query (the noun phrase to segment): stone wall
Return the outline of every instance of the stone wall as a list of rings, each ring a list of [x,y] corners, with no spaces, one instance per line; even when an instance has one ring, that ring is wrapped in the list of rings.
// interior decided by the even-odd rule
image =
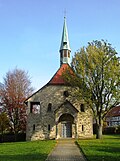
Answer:
[[[72,126],[72,137],[84,137],[84,136],[88,137],[92,136],[92,114],[90,109],[86,105],[85,110],[85,112],[81,112],[80,109],[80,102],[78,102],[75,98],[71,98],[71,94],[67,98],[64,94],[64,91],[68,91],[70,94],[71,89],[71,87],[62,85],[46,85],[41,89],[34,94],[33,96],[28,99],[27,118],[27,123],[26,140],[35,140],[50,139],[59,138],[61,130],[60,124],[57,126],[59,118],[62,114],[66,113],[70,113],[74,118],[74,123]],[[40,112],[41,113],[37,114],[30,113],[30,106],[31,102],[40,102]],[[48,111],[48,104],[51,103],[52,107],[51,106],[51,111]],[[50,131],[48,127],[50,125]],[[58,133],[59,130],[59,135]]]

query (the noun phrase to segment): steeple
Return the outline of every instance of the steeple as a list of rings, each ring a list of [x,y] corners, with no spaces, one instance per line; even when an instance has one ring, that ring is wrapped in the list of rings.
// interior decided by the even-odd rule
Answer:
[[[69,64],[70,62],[70,53],[71,51],[69,43],[68,34],[66,21],[66,17],[64,17],[64,21],[63,30],[61,43],[60,50],[60,64],[61,66],[64,62],[65,63]]]

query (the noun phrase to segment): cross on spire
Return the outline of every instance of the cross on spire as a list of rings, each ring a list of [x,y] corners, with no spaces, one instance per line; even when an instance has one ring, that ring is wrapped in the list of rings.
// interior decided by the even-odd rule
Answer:
[[[67,13],[65,8],[64,13],[64,19],[66,17],[66,13]]]

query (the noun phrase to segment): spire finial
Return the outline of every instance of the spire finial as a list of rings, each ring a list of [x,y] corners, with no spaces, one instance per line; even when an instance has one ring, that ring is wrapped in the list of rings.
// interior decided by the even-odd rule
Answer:
[[[66,8],[64,11],[64,18],[66,18]]]

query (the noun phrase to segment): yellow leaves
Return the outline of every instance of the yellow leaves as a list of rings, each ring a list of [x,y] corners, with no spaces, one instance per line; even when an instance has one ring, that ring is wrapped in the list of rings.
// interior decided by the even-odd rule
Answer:
[[[112,48],[110,44],[103,40],[101,41],[93,41],[93,42],[88,44],[88,45],[86,48],[84,47],[79,50],[81,51],[77,51],[73,59],[73,66],[75,70],[75,72],[78,77],[80,86],[83,82],[83,90],[84,94],[87,90],[85,92],[86,85],[89,89],[89,91],[94,92],[92,90],[100,97],[100,95],[104,94],[104,88],[111,88],[109,87],[115,84],[112,82],[118,82],[120,70],[120,63],[117,57],[116,56],[116,51]],[[88,95],[90,95],[90,92],[89,93]],[[85,94],[86,95],[87,97],[87,94]]]

